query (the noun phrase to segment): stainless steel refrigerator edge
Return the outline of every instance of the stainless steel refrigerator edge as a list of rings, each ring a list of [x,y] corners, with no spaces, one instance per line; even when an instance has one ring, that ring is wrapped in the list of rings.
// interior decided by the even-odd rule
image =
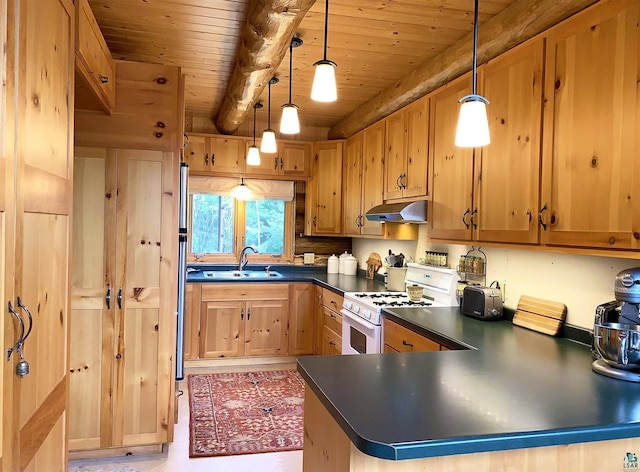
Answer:
[[[179,209],[179,224],[178,235],[179,241],[178,264],[178,286],[177,309],[176,348],[176,381],[184,380],[184,327],[185,305],[186,275],[187,241],[187,219],[188,185],[188,172],[189,166],[185,163],[180,163],[180,170]]]

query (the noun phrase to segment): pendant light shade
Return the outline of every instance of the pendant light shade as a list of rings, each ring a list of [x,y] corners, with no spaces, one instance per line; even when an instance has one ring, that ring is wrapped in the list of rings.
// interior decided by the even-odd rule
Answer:
[[[328,14],[329,0],[326,0],[325,13],[324,42],[324,54],[323,59],[314,63],[315,71],[311,94],[312,100],[320,102],[334,102],[337,98],[337,91],[335,73],[336,63],[327,59]]]
[[[267,128],[263,131],[260,150],[263,153],[277,153],[277,146],[275,132],[271,127],[270,119],[271,97],[271,85],[279,82],[279,79],[277,77],[273,77],[268,84],[268,121]]]
[[[478,147],[490,144],[490,137],[486,107],[489,102],[486,98],[477,94],[477,48],[478,26],[478,0],[475,0],[474,21],[473,54],[472,77],[472,94],[466,96],[458,100],[461,104],[456,132],[455,145],[461,147]]]
[[[256,135],[256,115],[257,109],[263,107],[262,103],[258,101],[254,106],[253,129],[253,143],[248,149],[246,160],[246,164],[250,166],[259,166],[261,162],[260,153],[255,141]]]
[[[300,132],[300,126],[298,116],[298,106],[292,103],[292,58],[293,48],[301,46],[303,42],[300,38],[294,36],[290,44],[290,59],[289,82],[289,102],[282,106],[282,113],[280,125],[280,132],[284,134],[296,134]]]
[[[234,198],[241,200],[250,200],[252,197],[252,193],[248,187],[244,183],[243,178],[240,184],[233,188],[231,195]]]

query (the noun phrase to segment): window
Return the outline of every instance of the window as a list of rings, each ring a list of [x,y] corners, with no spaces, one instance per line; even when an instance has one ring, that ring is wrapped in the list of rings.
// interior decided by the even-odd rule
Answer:
[[[284,262],[292,260],[293,220],[293,203],[280,200],[264,200],[242,201],[229,196],[224,196],[208,193],[196,193],[191,195],[191,202],[190,260],[210,262],[230,262],[235,263],[243,246],[250,245],[258,249],[258,254],[249,256],[252,261],[261,262]]]

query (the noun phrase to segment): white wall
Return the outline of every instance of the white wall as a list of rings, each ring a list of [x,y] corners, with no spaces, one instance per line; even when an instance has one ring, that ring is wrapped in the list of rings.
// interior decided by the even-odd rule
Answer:
[[[623,269],[640,266],[640,260],[578,255],[519,249],[481,248],[487,254],[487,285],[496,279],[504,287],[505,306],[515,309],[521,295],[528,295],[564,303],[568,308],[567,323],[573,325],[591,329],[593,325],[594,310],[598,304],[614,299],[613,288],[615,275]],[[426,250],[448,252],[450,267],[455,267],[460,255],[470,250],[472,246],[434,244],[427,242],[428,225],[420,225],[418,242],[353,239],[353,251],[364,269],[369,252],[377,252],[384,258],[389,248],[407,255],[411,255],[416,259],[423,257]]]

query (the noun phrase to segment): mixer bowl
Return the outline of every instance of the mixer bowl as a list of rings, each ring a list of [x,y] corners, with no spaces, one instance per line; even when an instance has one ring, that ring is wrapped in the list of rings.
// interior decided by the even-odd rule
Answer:
[[[619,369],[630,370],[640,369],[640,325],[613,323],[594,323],[594,342],[597,351],[608,364]]]

